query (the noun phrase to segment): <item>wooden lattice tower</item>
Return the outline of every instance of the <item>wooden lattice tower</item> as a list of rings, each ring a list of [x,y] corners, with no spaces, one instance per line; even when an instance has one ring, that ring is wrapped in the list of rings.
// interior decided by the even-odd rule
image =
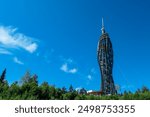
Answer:
[[[97,54],[98,61],[100,69],[101,75],[101,90],[104,95],[111,94],[115,94],[116,92],[116,91],[113,78],[112,74],[113,62],[113,51],[112,44],[109,37],[108,33],[105,32],[103,20],[102,18],[102,34],[98,43]]]

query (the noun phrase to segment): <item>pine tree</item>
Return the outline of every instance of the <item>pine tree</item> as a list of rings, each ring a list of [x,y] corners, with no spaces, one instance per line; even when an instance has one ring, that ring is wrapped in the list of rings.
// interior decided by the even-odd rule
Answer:
[[[69,92],[73,92],[74,90],[72,85],[70,85],[69,90]]]
[[[82,88],[81,90],[80,88],[79,94],[83,94],[81,95],[86,94],[87,94],[87,93],[86,89]]]
[[[4,83],[5,81],[6,72],[6,68],[5,68],[2,73],[1,77],[0,78],[0,83]]]
[[[21,77],[20,84],[23,85],[24,83],[28,83],[30,81],[31,77],[31,75],[29,71],[28,70],[22,78]]]
[[[149,91],[149,89],[145,86],[142,87],[142,92],[144,93]]]
[[[65,87],[62,87],[61,91],[62,89],[62,94],[68,93],[67,92],[67,91]]]

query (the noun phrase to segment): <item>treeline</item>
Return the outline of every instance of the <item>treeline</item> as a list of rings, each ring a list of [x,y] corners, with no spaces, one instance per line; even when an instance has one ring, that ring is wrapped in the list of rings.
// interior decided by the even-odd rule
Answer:
[[[38,77],[35,73],[35,75],[31,75],[30,72],[26,72],[24,76],[22,77],[20,81],[17,81],[9,85],[5,77],[6,75],[6,68],[2,73],[0,77],[0,99],[7,100],[136,100],[134,99],[141,100],[150,100],[150,90],[146,87],[141,88],[143,89],[139,89],[134,93],[130,92],[126,92],[126,91],[122,94],[112,95],[106,96],[102,95],[100,96],[95,95],[91,95],[87,94],[87,91],[83,88],[77,91],[74,89],[72,85],[67,90],[65,87],[61,88],[57,88],[54,86],[50,85],[46,82],[43,82],[43,83],[39,85],[38,81]]]

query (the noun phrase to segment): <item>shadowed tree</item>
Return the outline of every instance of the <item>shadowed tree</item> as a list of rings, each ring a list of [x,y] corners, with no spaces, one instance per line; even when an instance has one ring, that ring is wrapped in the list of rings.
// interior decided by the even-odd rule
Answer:
[[[80,88],[79,94],[83,94],[81,95],[86,94],[87,94],[87,93],[86,89],[82,88],[81,90]]]
[[[6,72],[6,68],[5,68],[2,73],[1,77],[0,78],[0,83],[4,83],[5,81]]]
[[[31,75],[29,71],[26,71],[25,75],[21,78],[20,83],[20,85],[23,85],[24,83],[28,83],[30,80],[31,79]]]
[[[149,89],[145,86],[142,87],[142,92],[144,93],[149,91]]]
[[[70,85],[69,90],[69,92],[73,92],[74,90],[72,85]]]

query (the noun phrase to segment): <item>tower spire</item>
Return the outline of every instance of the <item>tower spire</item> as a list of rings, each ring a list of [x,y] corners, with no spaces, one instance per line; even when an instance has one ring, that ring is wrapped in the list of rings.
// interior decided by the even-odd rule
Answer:
[[[102,28],[101,29],[103,35],[105,32],[104,24],[103,17],[102,18]]]

